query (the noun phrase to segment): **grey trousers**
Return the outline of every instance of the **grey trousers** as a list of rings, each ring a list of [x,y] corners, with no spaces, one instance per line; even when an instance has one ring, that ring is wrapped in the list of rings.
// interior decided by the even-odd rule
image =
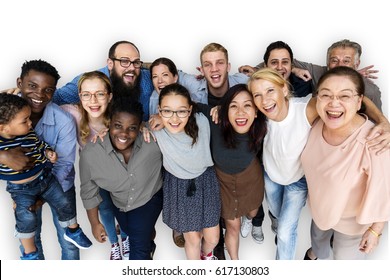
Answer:
[[[311,226],[311,242],[313,253],[320,259],[329,259],[332,248],[330,246],[330,240],[332,235],[334,235],[333,240],[333,259],[338,260],[362,260],[366,259],[366,253],[359,251],[359,246],[362,236],[363,235],[355,235],[353,236],[344,234],[331,229],[323,231],[317,227],[317,226],[312,219]]]

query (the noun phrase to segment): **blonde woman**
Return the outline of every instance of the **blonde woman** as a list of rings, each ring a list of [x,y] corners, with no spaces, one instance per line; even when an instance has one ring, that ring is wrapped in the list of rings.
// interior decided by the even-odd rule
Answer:
[[[78,142],[81,149],[89,142],[100,132],[107,129],[109,124],[109,116],[108,107],[112,97],[112,92],[110,80],[104,73],[97,71],[85,72],[80,78],[78,84],[80,103],[76,105],[62,105],[61,107],[72,114],[77,124],[77,132]],[[99,212],[102,223],[95,226],[92,229],[95,239],[99,242],[105,242],[107,238],[111,244],[110,260],[120,260],[128,257],[129,251],[129,244],[127,235],[121,231],[122,249],[122,253],[119,245],[113,209],[113,205],[111,199],[110,194],[107,190],[100,189],[100,194],[102,201],[99,205]]]

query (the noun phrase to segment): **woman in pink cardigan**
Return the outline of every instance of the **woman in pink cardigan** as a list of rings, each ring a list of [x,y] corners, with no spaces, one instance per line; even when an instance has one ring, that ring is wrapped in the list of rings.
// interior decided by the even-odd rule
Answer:
[[[333,259],[365,259],[366,254],[372,252],[379,243],[381,234],[385,224],[390,218],[390,174],[388,168],[390,164],[390,151],[387,150],[378,155],[368,148],[366,137],[374,125],[365,115],[360,113],[364,90],[364,83],[360,74],[351,68],[345,67],[337,67],[325,73],[319,80],[317,91],[317,100],[316,107],[320,118],[313,126],[306,146],[301,156],[302,163],[308,184],[308,195],[312,216],[311,237],[312,247],[306,254],[305,259],[328,258],[330,254],[330,239],[334,234],[333,249]]]

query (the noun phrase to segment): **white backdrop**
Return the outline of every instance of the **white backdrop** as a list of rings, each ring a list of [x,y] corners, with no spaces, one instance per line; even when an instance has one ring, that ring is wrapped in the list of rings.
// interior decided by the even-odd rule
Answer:
[[[170,57],[179,68],[194,74],[199,63],[199,54],[203,46],[211,42],[219,42],[228,49],[233,74],[243,64],[254,65],[261,61],[265,49],[269,43],[278,40],[286,41],[293,49],[295,58],[324,66],[327,48],[334,42],[346,38],[360,43],[363,47],[362,66],[373,64],[379,71],[379,79],[375,81],[382,91],[383,111],[389,116],[389,84],[388,33],[385,29],[389,24],[383,5],[371,0],[370,7],[365,0],[343,1],[329,0],[322,4],[307,0],[261,1],[257,0],[229,1],[210,0],[184,1],[175,0],[155,1],[128,1],[114,0],[108,1],[70,0],[59,3],[48,0],[25,1],[1,3],[0,32],[1,36],[0,61],[0,89],[14,87],[23,61],[42,58],[54,65],[62,77],[59,82],[60,87],[81,72],[97,69],[105,65],[109,47],[118,40],[128,40],[134,42],[141,51],[141,59],[146,62],[162,56]],[[13,235],[14,221],[9,194],[5,190],[5,184],[2,180],[0,184],[1,225],[0,230],[0,260],[19,259],[18,240]],[[275,247],[267,216],[264,223],[265,243],[259,246],[249,238],[241,240],[240,255],[243,260],[274,259]],[[171,232],[160,219],[157,226],[157,248],[155,259],[164,260],[185,259],[184,251],[174,246],[171,240]],[[48,206],[44,206],[43,242],[47,259],[60,259],[60,254]],[[309,245],[309,209],[305,206],[299,226],[299,239],[296,259],[301,259]],[[95,243],[92,249],[81,252],[81,258],[92,260],[107,259],[109,255],[109,245]],[[388,236],[386,229],[380,245],[370,259],[389,259]],[[83,206],[79,198],[77,202],[79,221],[87,234],[93,239]],[[79,179],[76,183],[79,192]]]

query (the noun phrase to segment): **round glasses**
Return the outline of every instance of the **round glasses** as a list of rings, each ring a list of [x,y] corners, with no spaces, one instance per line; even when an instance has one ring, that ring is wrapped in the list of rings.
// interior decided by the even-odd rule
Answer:
[[[107,92],[100,91],[102,92],[89,93],[91,92],[81,92],[79,95],[80,99],[83,101],[87,101],[91,100],[92,96],[96,96],[94,97],[98,100],[104,100],[106,97]]]
[[[188,117],[191,111],[192,110],[180,110],[176,111],[165,109],[160,109],[159,112],[161,113],[162,117],[166,118],[170,118],[175,114],[180,118],[184,118]]]
[[[351,95],[345,94],[341,95],[337,95],[323,94],[319,93],[317,96],[318,99],[323,102],[329,103],[330,102],[334,100],[332,99],[336,99],[342,102],[348,103],[352,102],[354,97],[360,95],[358,94]]]
[[[130,59],[124,58],[116,59],[118,58],[111,58],[111,60],[115,61],[119,61],[121,66],[125,68],[131,67],[130,66],[132,63],[134,67],[135,68],[140,68],[142,66],[143,62],[141,60],[137,60],[131,61]]]

